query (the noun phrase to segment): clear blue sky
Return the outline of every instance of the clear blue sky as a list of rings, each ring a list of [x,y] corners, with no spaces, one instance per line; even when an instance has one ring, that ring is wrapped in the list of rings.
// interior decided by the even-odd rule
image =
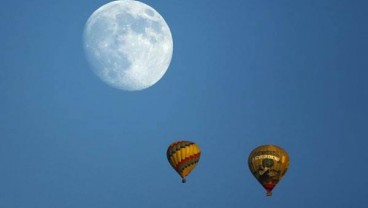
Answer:
[[[174,44],[173,58],[167,73],[157,84],[146,90],[135,92],[120,91],[105,84],[90,70],[83,51],[82,35],[85,22],[95,9],[110,1],[96,0],[66,0],[60,1],[35,0],[31,1],[2,1],[0,12],[0,208],[143,208],[147,207],[168,208],[208,208],[259,208],[310,207],[359,208],[367,205],[368,168],[364,166],[368,158],[366,150],[368,143],[368,25],[368,3],[364,0],[221,0],[162,0],[142,1],[154,8],[164,17],[172,32]],[[289,152],[291,159],[290,170],[275,189],[273,197],[266,197],[265,192],[248,170],[247,159],[251,150],[259,145],[269,143],[280,145]],[[166,160],[166,147],[178,138],[196,142],[202,148],[202,158],[184,185]]]

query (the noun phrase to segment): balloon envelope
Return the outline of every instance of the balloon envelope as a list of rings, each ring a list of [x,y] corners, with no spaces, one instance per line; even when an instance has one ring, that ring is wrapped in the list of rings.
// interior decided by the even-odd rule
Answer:
[[[267,196],[271,196],[273,189],[282,178],[288,169],[289,163],[289,157],[287,152],[282,148],[278,146],[274,145],[263,145],[254,149],[250,154],[248,159],[248,163],[250,170],[255,177],[267,191]]]
[[[185,183],[186,181],[185,177],[195,168],[200,158],[201,151],[197,144],[194,143],[189,141],[176,141],[169,146],[167,150],[167,158],[169,162],[171,165],[175,170],[182,178],[182,182]]]

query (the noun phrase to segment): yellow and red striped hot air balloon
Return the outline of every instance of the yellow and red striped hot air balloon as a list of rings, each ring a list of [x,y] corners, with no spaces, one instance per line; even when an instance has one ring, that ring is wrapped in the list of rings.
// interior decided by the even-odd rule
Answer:
[[[201,151],[197,144],[194,143],[189,141],[176,141],[169,146],[167,150],[167,158],[169,162],[171,165],[182,178],[182,183],[185,183],[186,181],[185,177],[189,175],[189,174],[196,166],[200,158]]]

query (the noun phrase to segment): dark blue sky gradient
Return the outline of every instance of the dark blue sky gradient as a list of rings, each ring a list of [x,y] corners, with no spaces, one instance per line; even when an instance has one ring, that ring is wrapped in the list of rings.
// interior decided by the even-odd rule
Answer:
[[[229,1],[207,0],[168,0],[142,1],[154,8],[164,17],[172,32],[174,44],[173,58],[167,73],[157,84],[143,91],[133,92],[121,91],[110,87],[98,79],[89,68],[83,52],[82,35],[85,23],[93,11],[109,1],[96,0],[84,1],[68,0],[58,1],[35,0],[22,2],[10,1],[2,2],[0,9],[0,196],[0,208],[142,208],[149,207],[172,208],[202,207],[221,208],[267,207],[272,208],[296,207],[303,208],[318,207],[359,208],[368,203],[366,186],[368,182],[366,162],[368,158],[366,151],[368,134],[368,26],[368,3],[364,0],[235,0]],[[248,170],[247,159],[252,148],[268,143],[280,145],[289,152],[291,159],[290,170],[275,189],[273,197],[266,197],[265,192]],[[166,158],[166,147],[178,138],[196,142],[202,148],[202,156],[198,166],[187,179],[187,184],[182,184],[180,178],[171,168]]]

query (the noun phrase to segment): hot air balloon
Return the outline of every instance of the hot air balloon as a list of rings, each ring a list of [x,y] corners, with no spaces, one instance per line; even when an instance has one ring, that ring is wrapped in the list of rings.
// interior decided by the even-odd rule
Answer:
[[[275,145],[263,145],[254,149],[250,154],[248,160],[248,164],[250,169],[252,173],[255,177],[266,190],[266,196],[272,196],[272,191],[277,184],[282,178],[288,169],[289,163],[289,157],[286,151],[280,147]]]
[[[175,170],[182,178],[182,183],[186,183],[186,178],[185,178],[196,166],[200,158],[201,151],[197,144],[194,143],[189,141],[176,141],[169,146],[167,150],[167,158],[169,162],[171,165]]]

